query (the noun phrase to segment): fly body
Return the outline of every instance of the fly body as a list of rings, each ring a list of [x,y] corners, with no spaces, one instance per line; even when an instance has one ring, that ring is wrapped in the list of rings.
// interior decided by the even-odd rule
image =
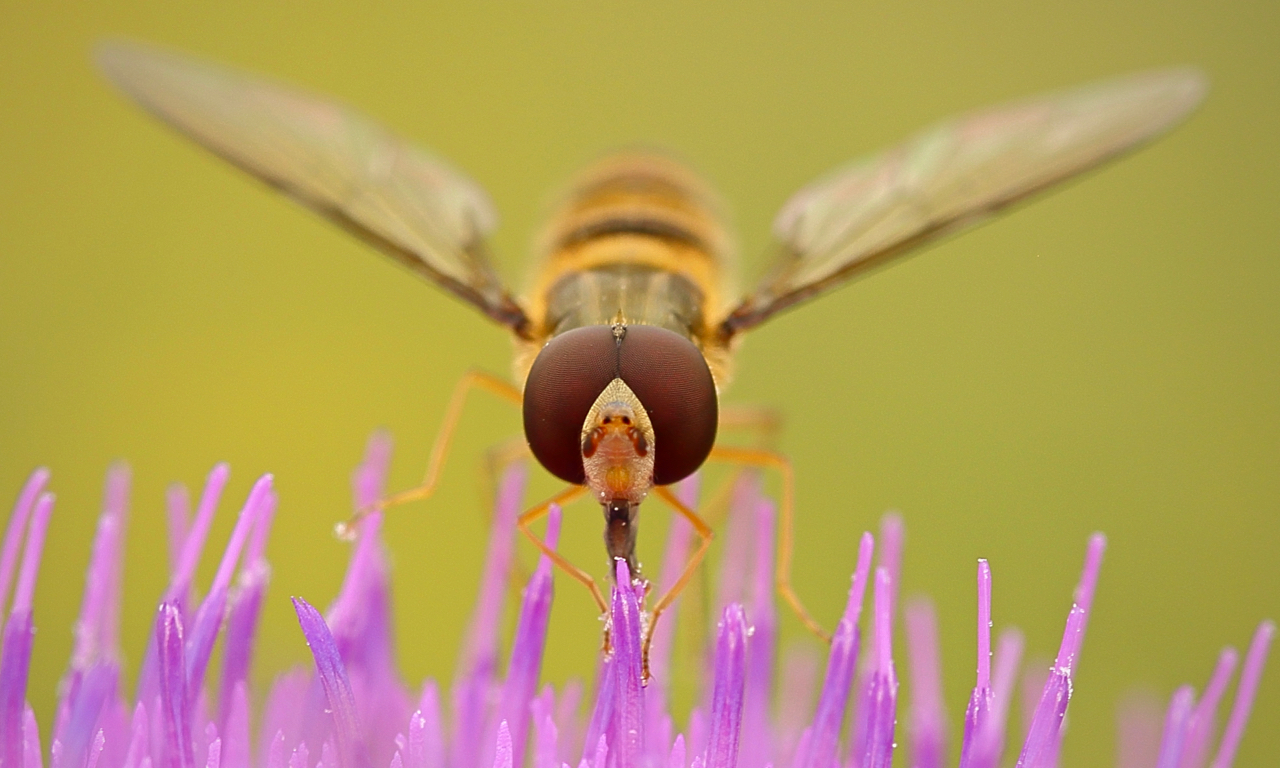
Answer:
[[[399,138],[373,120],[340,104],[271,81],[154,48],[118,42],[100,47],[98,62],[111,80],[147,110],[211,150],[334,221],[510,330],[515,340],[514,382],[473,371],[456,388],[422,485],[383,500],[368,511],[431,495],[468,391],[482,388],[520,405],[529,453],[568,488],[521,515],[519,528],[565,572],[589,587],[603,613],[608,608],[593,577],[544,544],[529,526],[556,504],[589,493],[603,509],[606,553],[639,574],[635,546],[639,506],[655,494],[691,523],[701,540],[677,582],[653,604],[645,648],[659,616],[690,578],[711,542],[711,528],[667,488],[712,459],[777,471],[782,478],[776,582],[782,596],[811,630],[826,636],[790,588],[793,477],[789,462],[771,451],[716,445],[720,391],[730,380],[732,353],[743,334],[771,317],[1152,139],[1182,121],[1202,99],[1207,84],[1195,69],[1170,69],[1136,74],[949,119],[887,150],[838,168],[792,195],[774,220],[775,252],[767,274],[743,296],[736,295],[731,238],[722,223],[716,198],[694,174],[665,156],[632,153],[611,157],[587,170],[572,187],[541,239],[532,285],[522,297],[507,289],[486,256],[485,241],[497,218],[482,188],[443,160]]]

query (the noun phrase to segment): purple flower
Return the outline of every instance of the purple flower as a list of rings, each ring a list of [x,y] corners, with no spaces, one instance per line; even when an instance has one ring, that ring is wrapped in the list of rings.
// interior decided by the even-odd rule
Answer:
[[[192,580],[229,471],[219,464],[209,478],[193,515],[182,492],[169,494],[171,580],[155,615],[154,629],[131,697],[120,673],[118,625],[128,471],[115,466],[92,552],[74,648],[57,711],[43,741],[25,694],[33,637],[32,596],[53,497],[44,491],[49,474],[37,469],[20,493],[0,553],[0,768],[889,768],[897,745],[899,676],[891,653],[902,536],[901,520],[886,518],[878,553],[871,533],[862,538],[848,600],[829,649],[816,706],[810,709],[813,678],[792,665],[780,680],[775,676],[777,636],[773,591],[773,507],[749,477],[736,490],[725,559],[734,567],[720,583],[722,606],[698,705],[684,728],[674,723],[668,711],[673,621],[662,624],[653,640],[651,682],[641,681],[644,584],[635,583],[620,560],[609,615],[611,650],[600,662],[588,714],[580,718],[581,686],[538,686],[552,596],[552,565],[544,556],[524,589],[512,646],[504,664],[497,634],[514,553],[514,517],[520,508],[524,474],[509,470],[500,491],[488,555],[457,678],[442,703],[440,688],[430,679],[416,692],[407,689],[394,665],[388,567],[380,537],[380,515],[362,521],[342,590],[324,614],[300,597],[292,601],[315,668],[278,675],[263,701],[248,688],[258,614],[263,610],[270,571],[264,554],[276,500],[271,476],[261,478],[247,497],[207,594],[197,597]],[[1022,637],[1010,630],[991,648],[991,568],[978,561],[978,677],[965,715],[961,740],[948,760],[947,715],[941,693],[936,622],[928,602],[911,602],[905,610],[912,709],[902,717],[909,762],[915,768],[936,768],[957,759],[962,768],[993,768],[1016,753],[1018,767],[1053,768],[1057,762],[1105,542],[1099,534],[1089,541],[1083,570],[1054,665],[1039,677],[1031,669],[1022,676],[1034,684],[1029,725],[1017,740],[1006,733],[1022,652]],[[1147,763],[1162,768],[1231,766],[1275,630],[1271,622],[1261,623],[1246,654],[1222,737],[1215,739],[1217,710],[1238,662],[1235,650],[1226,649],[1199,700],[1190,686],[1172,695],[1162,728],[1146,745]],[[380,498],[390,456],[389,440],[376,436],[353,480],[357,507]],[[676,522],[668,540],[659,586],[671,584],[691,544],[689,526]],[[222,635],[223,662],[216,680],[206,673],[218,634]],[[546,539],[554,547],[560,526],[558,509],[551,512]],[[1125,733],[1157,732],[1158,725],[1128,722]],[[684,483],[680,495],[691,504],[697,497],[696,480]]]

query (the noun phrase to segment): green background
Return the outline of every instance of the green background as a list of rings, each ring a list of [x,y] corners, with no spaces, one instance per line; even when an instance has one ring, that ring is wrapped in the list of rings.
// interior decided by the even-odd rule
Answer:
[[[277,76],[345,99],[451,159],[489,190],[504,218],[494,242],[505,272],[516,285],[550,195],[574,170],[609,148],[640,142],[673,148],[704,173],[732,206],[747,275],[758,273],[772,215],[794,189],[834,165],[892,142],[946,114],[1136,69],[1192,62],[1214,82],[1207,104],[1182,128],[1152,147],[980,229],[778,319],[750,336],[726,402],[774,405],[787,416],[783,447],[796,463],[799,486],[797,588],[828,625],[839,612],[859,535],[892,506],[907,516],[904,592],[932,594],[940,611],[947,702],[956,727],[973,677],[974,559],[990,557],[995,575],[995,625],[1021,625],[1034,655],[1055,650],[1089,532],[1103,529],[1111,541],[1072,705],[1065,765],[1110,764],[1118,700],[1143,684],[1164,699],[1182,681],[1202,687],[1222,644],[1245,645],[1260,618],[1280,616],[1280,5],[1275,3],[907,4],[474,4],[453,8],[232,4],[122,8],[6,3],[0,30],[0,498],[12,498],[32,466],[50,465],[59,498],[39,587],[32,697],[47,732],[56,682],[65,664],[105,468],[117,456],[131,461],[136,480],[129,534],[124,641],[135,666],[164,580],[163,488],[174,479],[197,485],[216,460],[231,462],[233,482],[212,539],[220,549],[236,506],[258,473],[274,471],[282,501],[270,549],[274,570],[257,679],[307,654],[285,597],[326,604],[338,587],[347,550],[329,531],[348,508],[348,476],[373,428],[386,425],[399,440],[392,487],[407,487],[419,475],[451,386],[469,366],[507,373],[510,347],[501,329],[151,121],[111,91],[88,63],[91,45],[104,36],[133,36]],[[476,468],[486,447],[519,430],[515,412],[491,401],[473,407],[437,500],[396,514],[386,524],[396,565],[399,652],[407,679],[450,675],[480,564],[486,522]],[[584,592],[562,579],[544,676],[555,681],[590,671],[599,632]],[[1280,672],[1266,674],[1238,765],[1261,766],[1280,749]],[[600,563],[598,511],[581,505],[568,517],[566,549],[581,562]],[[667,513],[652,505],[641,551],[654,563]],[[810,642],[793,620],[784,629],[796,643]]]

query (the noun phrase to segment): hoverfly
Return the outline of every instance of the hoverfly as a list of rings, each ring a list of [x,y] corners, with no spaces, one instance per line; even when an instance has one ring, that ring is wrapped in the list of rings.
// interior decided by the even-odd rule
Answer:
[[[644,650],[659,616],[691,576],[710,544],[712,528],[668,489],[711,458],[779,470],[783,479],[776,586],[807,627],[825,636],[790,587],[792,474],[786,459],[769,451],[716,445],[720,395],[742,334],[777,314],[1147,141],[1179,123],[1202,100],[1207,84],[1198,71],[1183,69],[1148,72],[963,116],[924,131],[899,146],[834,171],[794,194],[772,225],[779,252],[763,280],[740,300],[723,289],[731,246],[710,191],[694,174],[663,156],[620,155],[598,164],[579,177],[545,232],[535,284],[520,298],[504,287],[486,254],[485,239],[497,219],[482,188],[441,159],[402,140],[374,121],[342,105],[271,82],[160,50],[115,42],[99,49],[98,62],[109,78],[144,108],[225,159],[315,210],[509,329],[515,341],[514,383],[473,371],[456,388],[422,485],[384,500],[376,508],[431,495],[468,390],[481,387],[521,405],[528,450],[569,488],[521,515],[518,527],[561,568],[590,589],[603,614],[609,609],[593,578],[547,546],[528,526],[555,505],[590,492],[603,508],[607,554],[639,577],[635,553],[637,510],[651,492],[663,499],[692,524],[701,541],[678,581],[654,604]]]

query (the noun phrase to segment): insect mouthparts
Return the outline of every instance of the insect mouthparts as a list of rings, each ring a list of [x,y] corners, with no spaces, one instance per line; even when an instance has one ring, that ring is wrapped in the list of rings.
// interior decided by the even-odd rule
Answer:
[[[617,520],[629,521],[630,516],[631,504],[627,499],[613,499],[605,503],[605,510],[607,518],[610,522]]]
[[[625,560],[633,577],[639,579],[639,564],[635,558],[636,531],[635,520],[638,505],[625,498],[613,498],[602,503],[606,524],[604,536],[607,551],[612,561]]]

